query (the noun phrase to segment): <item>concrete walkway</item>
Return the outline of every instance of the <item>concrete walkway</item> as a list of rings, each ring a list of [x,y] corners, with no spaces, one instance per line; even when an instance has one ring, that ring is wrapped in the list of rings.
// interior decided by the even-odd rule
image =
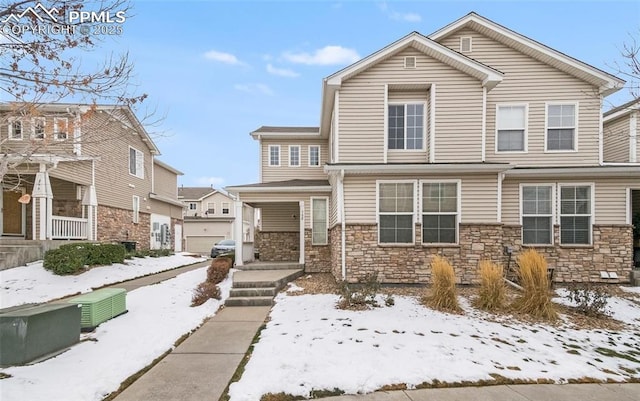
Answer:
[[[175,277],[180,274],[200,268],[209,266],[211,264],[211,260],[206,260],[204,261],[181,267],[157,273],[131,280],[106,286],[108,288],[123,288],[128,292],[138,288],[155,284]]]

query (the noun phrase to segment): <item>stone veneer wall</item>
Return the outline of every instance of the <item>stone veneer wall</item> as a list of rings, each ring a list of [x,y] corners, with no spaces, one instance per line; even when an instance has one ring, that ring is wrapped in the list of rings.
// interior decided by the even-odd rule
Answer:
[[[342,230],[341,225],[337,225],[330,229],[329,233],[330,249],[330,258],[331,262],[330,271],[333,275],[337,281],[342,281],[341,254],[341,234]]]
[[[321,272],[326,273],[331,272],[331,245],[330,241],[327,245],[312,245],[312,229],[305,229],[305,272],[312,273],[317,273]]]
[[[274,232],[256,231],[254,239],[255,250],[259,251],[259,260],[276,262],[281,261],[298,261],[300,256],[299,251],[299,232]]]
[[[133,211],[101,205],[97,206],[97,240],[105,242],[135,241],[137,244],[137,249],[149,249],[150,243],[150,214],[139,212],[139,223],[133,223]]]
[[[629,274],[633,261],[633,234],[631,225],[595,225],[592,232],[593,246],[564,246],[558,245],[535,247],[535,249],[545,256],[549,266],[555,269],[554,282],[597,282],[616,283],[629,281]],[[521,238],[521,226],[504,225],[505,244],[513,247],[514,255],[511,263],[515,265],[515,255],[523,248]],[[614,272],[618,274],[618,279],[601,279],[600,271]],[[559,244],[560,240],[559,235],[560,230],[558,224],[554,228],[554,244]]]

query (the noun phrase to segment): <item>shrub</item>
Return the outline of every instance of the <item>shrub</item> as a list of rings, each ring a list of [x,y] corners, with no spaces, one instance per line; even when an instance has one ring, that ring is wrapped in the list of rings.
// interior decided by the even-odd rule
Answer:
[[[488,260],[482,260],[479,265],[481,284],[479,291],[479,296],[477,300],[477,306],[482,309],[489,310],[494,310],[503,308],[506,300],[506,290],[503,275],[503,267]]]
[[[85,253],[79,248],[70,247],[65,249],[56,249],[50,250],[45,253],[43,264],[44,268],[51,271],[55,274],[60,275],[64,275],[75,274],[83,268],[85,264]]]
[[[576,304],[576,309],[581,313],[587,316],[594,317],[610,316],[610,311],[607,309],[608,301],[611,295],[603,286],[595,286],[587,283],[577,284],[575,283],[567,287],[568,293],[565,297]]]
[[[557,314],[551,299],[552,295],[549,289],[549,280],[547,274],[547,263],[543,255],[532,249],[528,249],[517,256],[518,274],[519,281],[523,288],[523,295],[514,301],[513,307],[519,312],[529,314],[535,317],[551,320],[556,320]]]
[[[227,276],[231,267],[231,259],[224,257],[218,257],[212,261],[210,266],[207,271],[207,277],[206,281],[210,283],[217,284],[223,281]]]
[[[220,293],[219,289],[216,284],[206,281],[199,284],[194,291],[191,306],[197,306],[201,305],[210,299],[220,299]]]
[[[431,294],[424,299],[428,305],[436,309],[440,310],[457,312],[461,310],[457,301],[455,277],[455,273],[451,264],[443,257],[435,255],[430,264],[432,271],[432,283]]]
[[[367,273],[365,277],[358,280],[358,283],[349,283],[346,281],[342,281],[339,285],[340,300],[338,306],[340,309],[362,309],[367,308],[370,306],[377,307],[378,304],[375,298],[380,288],[380,284],[377,277],[377,273]]]

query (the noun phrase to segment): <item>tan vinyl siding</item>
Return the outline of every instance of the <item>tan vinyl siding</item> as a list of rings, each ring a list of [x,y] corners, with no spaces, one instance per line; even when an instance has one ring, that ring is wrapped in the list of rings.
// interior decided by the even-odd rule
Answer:
[[[164,202],[153,199],[150,199],[149,205],[151,206],[150,212],[166,216],[177,219],[182,219],[183,217],[182,213],[184,208],[177,206]]]
[[[628,162],[630,154],[629,150],[630,142],[630,121],[629,114],[604,124],[604,162]]]
[[[384,177],[384,181],[405,180],[429,180],[436,181],[461,180],[461,223],[478,223],[482,222],[493,223],[497,222],[497,174],[488,174],[486,175],[471,175],[462,177],[449,175],[442,175],[436,176],[430,175],[410,176]],[[346,221],[351,224],[362,223],[376,223],[376,177],[368,176],[356,176],[354,177],[345,177],[345,203]],[[419,215],[420,210],[416,209]]]
[[[300,231],[299,222],[299,205],[296,203],[275,203],[271,204],[263,204],[261,208],[262,230],[267,231],[296,232]]]
[[[386,84],[407,83],[425,85],[436,84],[436,110],[435,127],[436,137],[435,156],[436,162],[450,162],[481,161],[482,94],[481,82],[412,48],[410,48],[380,63],[344,82],[340,91],[339,117],[340,125],[340,162],[375,162],[380,163],[384,161],[385,138],[384,101]],[[404,56],[416,56],[417,65],[416,69],[404,69]],[[459,143],[467,144],[462,151]],[[430,143],[426,137],[427,150]]]
[[[279,140],[261,139],[262,165],[262,182],[284,181],[294,179],[326,179],[327,175],[324,173],[323,166],[328,162],[329,150],[327,141],[319,139],[315,140],[303,139]],[[300,146],[300,167],[289,167],[289,145],[296,145]],[[269,166],[269,145],[280,145],[280,167],[275,167]],[[320,166],[309,167],[309,145],[316,145],[320,146]]]
[[[596,89],[589,84],[521,53],[503,44],[469,29],[465,29],[454,33],[441,41],[446,46],[458,51],[461,36],[471,36],[473,40],[473,52],[467,55],[500,71],[505,74],[503,81],[487,94],[487,128],[486,156],[488,162],[514,162],[520,165],[593,165],[598,163],[599,153],[598,149],[600,102]],[[529,108],[528,119],[528,153],[495,153],[495,116],[497,103],[527,103]],[[566,102],[578,102],[577,152],[567,152],[553,153],[545,152],[544,139],[546,134],[545,117],[546,109],[545,102]]]
[[[75,161],[73,162],[59,162],[56,168],[49,170],[50,177],[54,177],[73,182],[84,185],[91,185],[92,181],[92,161]]]
[[[22,121],[22,140],[8,140],[9,128],[9,123],[7,114],[0,116],[0,141],[3,152],[19,152],[27,148],[38,154],[49,153],[54,153],[58,155],[73,155],[73,135],[74,115],[58,113],[49,113],[45,114],[34,114],[35,119],[43,118],[45,123],[44,130],[45,138],[41,140],[32,138],[32,117],[18,118],[16,119]],[[67,140],[58,140],[54,138],[54,126],[55,118],[67,118]]]
[[[165,196],[177,200],[177,175],[169,170],[159,165],[154,164],[154,186],[153,190],[156,194]]]
[[[51,177],[50,179],[51,187],[53,194],[54,198],[58,200],[77,200],[77,193],[76,184],[72,182],[62,180]]]

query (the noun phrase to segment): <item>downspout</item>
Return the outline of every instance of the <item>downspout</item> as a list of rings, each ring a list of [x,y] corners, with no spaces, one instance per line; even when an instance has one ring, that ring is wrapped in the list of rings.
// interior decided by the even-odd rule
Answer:
[[[344,178],[344,170],[340,170],[340,175],[338,178],[338,185],[339,209],[341,224],[341,267],[342,279],[346,281],[346,223],[345,218],[344,195],[344,186],[343,182]]]

